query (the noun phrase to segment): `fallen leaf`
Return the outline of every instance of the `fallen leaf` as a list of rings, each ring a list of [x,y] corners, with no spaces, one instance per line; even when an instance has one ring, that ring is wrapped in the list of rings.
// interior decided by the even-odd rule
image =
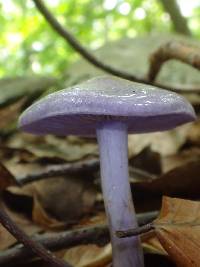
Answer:
[[[162,167],[163,173],[166,173],[176,168],[184,165],[190,162],[199,161],[200,161],[200,148],[195,146],[188,149],[185,149],[182,151],[173,155],[169,155],[164,157],[162,157]]]
[[[0,123],[0,129],[5,129],[3,128],[8,127],[9,123],[10,123],[17,119],[17,117],[18,117],[22,107],[25,102],[26,98],[24,97],[16,102],[5,107],[0,108],[0,114],[1,118]]]
[[[200,198],[200,175],[199,177],[200,171],[200,161],[193,161],[195,162],[190,162],[182,166],[176,168],[164,174],[159,178],[146,182],[142,182],[133,184],[133,189],[136,195],[155,195],[160,196],[164,195],[188,198]]]
[[[192,124],[188,124],[181,126],[169,131],[162,132],[158,132],[143,134],[139,134],[129,135],[129,155],[130,157],[139,153],[144,149],[144,147],[150,146],[152,150],[159,153],[164,156],[175,154],[179,149],[185,142],[188,136]]]
[[[198,118],[198,120],[194,122],[191,126],[191,128],[188,135],[188,141],[190,144],[197,145],[199,146],[200,144],[200,121]]]
[[[200,262],[200,202],[181,199],[165,197],[163,199],[162,208],[159,217],[154,221],[155,231],[156,235],[164,248],[175,262],[177,266],[184,267],[192,267],[190,266],[198,267]]]
[[[81,177],[74,175],[63,177],[57,177],[39,181],[28,184],[20,188],[16,187],[9,187],[7,190],[13,195],[12,198],[20,198],[20,196],[30,196],[33,200],[33,220],[39,224],[45,227],[50,228],[55,226],[57,228],[61,223],[59,222],[65,222],[65,224],[72,224],[78,220],[86,214],[92,211],[96,198],[96,191],[91,183],[87,181],[84,177]]]
[[[19,133],[12,136],[7,143],[8,146],[18,148],[23,148],[25,147],[31,152],[38,157],[48,157],[54,158],[56,157],[64,160],[70,162],[80,160],[85,158],[89,156],[98,156],[98,149],[96,139],[87,138],[82,138],[70,136],[66,137],[59,137],[51,135],[41,136],[36,136],[24,133]]]
[[[49,228],[56,229],[60,229],[64,227],[65,225],[65,223],[57,220],[48,214],[42,206],[36,194],[34,194],[33,197],[33,202],[32,219],[35,223],[42,226],[47,229]]]
[[[26,149],[24,148],[17,148],[5,146],[0,145],[0,158],[4,163],[8,161],[12,161],[17,163],[26,162],[31,162],[36,159],[36,156],[32,153]]]
[[[162,246],[157,237],[156,237],[154,232],[151,231],[141,236],[142,243],[145,253],[150,253],[162,255],[168,255],[167,253]]]
[[[129,166],[132,166],[141,170],[145,170],[147,172],[151,174],[159,175],[162,173],[161,162],[161,157],[159,153],[152,150],[150,146],[146,146],[148,147],[144,147],[144,149],[138,154],[134,156],[129,159]]]
[[[112,261],[112,253],[111,244],[109,244],[103,247],[99,247],[95,245],[85,245],[77,246],[66,251],[64,258],[66,261],[77,267],[104,267]]]
[[[0,192],[1,192],[5,189],[10,186],[17,185],[17,182],[14,177],[2,163],[0,161]]]

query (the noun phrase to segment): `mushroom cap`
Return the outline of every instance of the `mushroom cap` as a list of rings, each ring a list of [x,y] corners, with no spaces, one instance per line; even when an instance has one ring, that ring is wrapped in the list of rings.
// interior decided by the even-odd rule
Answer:
[[[50,94],[37,102],[24,111],[19,120],[19,127],[23,130],[30,133],[42,135],[47,134],[66,135],[70,134],[87,136],[90,135],[95,135],[98,124],[107,121],[122,121],[127,124],[128,133],[143,133],[147,132],[168,130],[184,123],[192,121],[196,118],[195,113],[192,107],[185,98],[175,93],[148,85],[132,82],[111,76],[101,76],[63,90]]]

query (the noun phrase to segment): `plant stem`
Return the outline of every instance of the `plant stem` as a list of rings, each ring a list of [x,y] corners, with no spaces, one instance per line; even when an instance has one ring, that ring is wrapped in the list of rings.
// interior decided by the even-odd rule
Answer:
[[[110,230],[113,253],[113,267],[140,267],[144,266],[141,245],[138,237],[133,237],[121,239],[114,234],[118,230],[122,230],[132,228],[136,228],[138,225],[132,199],[129,181],[128,170],[128,147],[127,142],[128,138],[126,125],[121,122],[112,122],[108,121],[100,124],[97,129],[97,137],[99,145],[100,155],[101,174],[103,195],[104,195],[104,201]]]

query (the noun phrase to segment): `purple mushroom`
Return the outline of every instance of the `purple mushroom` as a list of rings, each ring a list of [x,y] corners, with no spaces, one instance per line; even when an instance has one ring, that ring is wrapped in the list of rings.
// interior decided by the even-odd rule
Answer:
[[[104,76],[91,79],[85,82],[49,95],[34,104],[25,111],[21,116],[19,121],[19,125],[21,129],[30,133],[42,135],[44,134],[67,135],[97,136],[100,154],[101,176],[101,180],[105,206],[110,230],[113,253],[113,267],[131,267],[135,266],[139,267],[144,266],[141,245],[138,237],[132,237],[121,239],[115,236],[115,231],[120,230],[137,227],[136,217],[131,194],[128,171],[127,140],[128,133],[142,133],[167,130],[195,119],[195,114],[191,105],[182,97],[174,93],[147,85],[131,82],[110,76]]]

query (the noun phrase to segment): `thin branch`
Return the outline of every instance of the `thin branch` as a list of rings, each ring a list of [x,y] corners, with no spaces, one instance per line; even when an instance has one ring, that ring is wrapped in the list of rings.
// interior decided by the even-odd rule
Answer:
[[[17,177],[17,181],[19,185],[25,185],[25,184],[37,181],[44,179],[51,178],[58,176],[69,174],[85,173],[89,173],[97,171],[99,168],[99,160],[95,159],[88,159],[90,160],[85,160],[78,162],[72,163],[68,163],[56,165],[51,165],[43,168],[42,171],[36,173],[32,173],[22,177]]]
[[[21,186],[25,185],[29,183],[50,178],[54,178],[57,176],[82,173],[90,173],[97,172],[99,169],[100,163],[98,159],[88,159],[90,160],[85,160],[77,162],[72,163],[68,163],[56,165],[50,165],[46,167],[44,167],[41,171],[33,173],[31,173],[21,177],[17,177],[16,180],[18,185]],[[149,173],[143,170],[137,168],[129,167],[130,172],[135,176],[136,175],[144,179],[150,179],[152,180],[156,178],[156,176]]]
[[[67,249],[67,248],[82,244],[96,244],[101,246],[104,245],[110,241],[109,233],[107,225],[99,225],[70,231],[65,231],[58,233],[47,233],[42,235],[38,235],[33,239],[38,242],[47,248],[52,250],[57,251],[61,249]],[[7,264],[14,264],[20,262],[24,262],[33,258],[33,253],[25,247],[20,245],[13,246],[14,247],[0,253],[0,266],[3,266]],[[139,225],[146,223],[148,223],[156,218],[159,212],[155,211],[153,212],[149,212],[137,215]]]
[[[28,236],[25,232],[21,230],[2,208],[0,210],[0,222],[12,235],[28,249],[45,261],[49,263],[51,266],[58,267],[71,267],[71,265],[56,257],[48,250],[42,245]]]
[[[154,225],[151,223],[144,225],[136,228],[125,230],[116,231],[116,236],[120,238],[124,238],[133,236],[137,236],[150,231],[154,229]]]
[[[191,33],[190,30],[188,26],[186,18],[182,16],[180,9],[176,1],[174,0],[159,0],[163,6],[165,10],[170,16],[173,23],[174,27],[176,31],[177,32],[185,35],[189,35],[190,37]]]
[[[57,251],[61,249],[68,248],[77,245],[93,243],[103,245],[109,242],[109,233],[108,229],[106,225],[101,225],[103,226],[99,226],[84,228],[79,230],[67,231],[64,232],[39,235],[33,239],[38,242],[47,248],[52,250]],[[19,245],[16,246],[0,253],[0,266],[4,266],[6,264],[25,262],[32,259],[34,255],[31,251],[26,248]]]
[[[80,44],[69,31],[64,28],[49,11],[41,0],[33,0],[37,8],[45,18],[47,21],[56,32],[62,37],[84,58],[91,63],[97,67],[111,74],[122,77],[129,80],[133,80],[138,82],[142,82],[143,80],[127,73],[114,69],[110,66],[105,64],[92,55],[89,51]]]
[[[148,76],[149,80],[153,82],[156,78],[162,66],[165,62],[169,60],[174,59],[178,60],[192,66],[197,69],[200,70],[200,49],[197,47],[192,46],[181,42],[175,41],[171,41],[167,43],[158,48],[151,56],[150,60],[150,64]]]
[[[42,0],[32,0],[35,4],[37,8],[51,26],[67,43],[71,45],[73,49],[79,53],[82,57],[95,66],[108,73],[128,80],[156,86],[161,88],[170,90],[175,92],[182,93],[180,92],[187,93],[192,93],[193,89],[192,87],[190,91],[190,88],[182,90],[182,88],[172,88],[168,85],[164,85],[156,82],[156,83],[151,81],[146,78],[141,78],[126,72],[124,72],[111,66],[104,63],[97,58],[93,55],[75,39],[73,35],[59,23],[57,19],[50,12],[45,5]],[[194,93],[200,93],[200,89],[197,91],[196,89]]]

